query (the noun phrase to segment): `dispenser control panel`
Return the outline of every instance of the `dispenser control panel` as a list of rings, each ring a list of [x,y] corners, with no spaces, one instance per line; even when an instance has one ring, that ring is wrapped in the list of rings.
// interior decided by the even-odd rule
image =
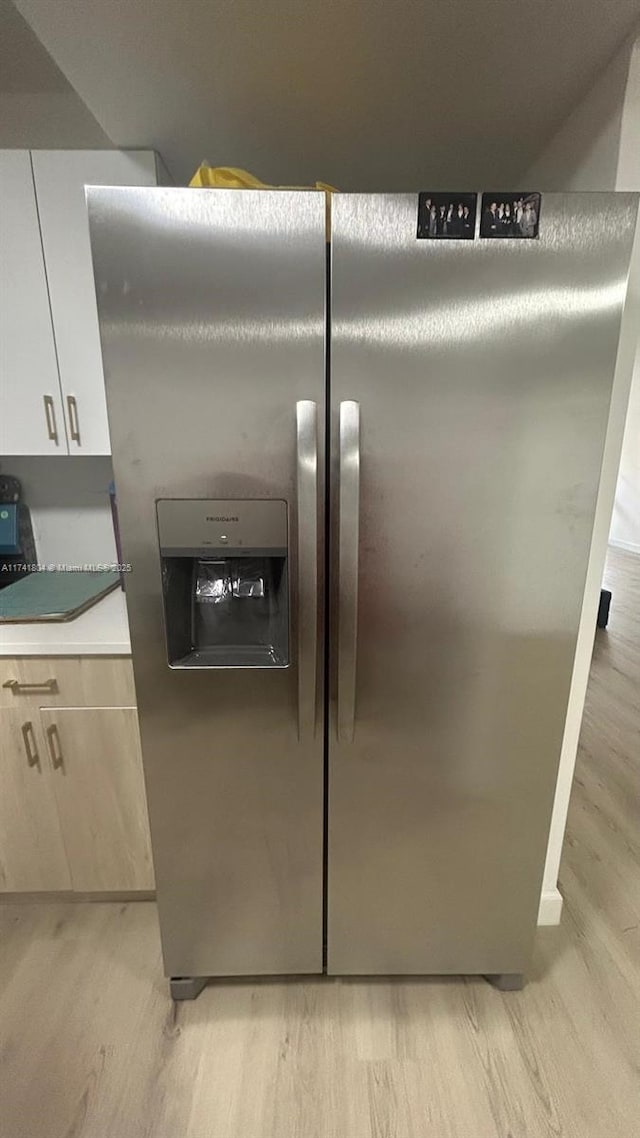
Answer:
[[[218,499],[159,499],[157,505],[159,544],[164,556],[195,556],[217,552],[224,555],[247,556],[285,556],[287,551],[287,503],[277,499],[224,500]]]

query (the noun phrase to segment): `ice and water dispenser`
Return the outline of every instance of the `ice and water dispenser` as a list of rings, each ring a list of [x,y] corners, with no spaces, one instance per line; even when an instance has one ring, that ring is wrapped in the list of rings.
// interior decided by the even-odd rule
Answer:
[[[280,500],[232,500],[164,499],[157,501],[157,512],[168,663],[173,668],[283,668],[289,665],[289,619],[287,503]]]

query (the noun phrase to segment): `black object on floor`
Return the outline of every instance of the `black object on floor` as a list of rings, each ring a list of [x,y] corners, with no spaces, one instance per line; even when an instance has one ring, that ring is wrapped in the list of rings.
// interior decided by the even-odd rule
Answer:
[[[612,592],[601,588],[599,608],[597,618],[597,628],[606,628],[608,623],[610,607],[612,596]]]

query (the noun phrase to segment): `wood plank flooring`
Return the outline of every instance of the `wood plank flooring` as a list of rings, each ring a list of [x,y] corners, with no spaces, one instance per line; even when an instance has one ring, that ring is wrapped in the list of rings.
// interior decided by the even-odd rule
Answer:
[[[609,632],[598,634],[561,874],[565,906],[561,929],[540,931],[532,973],[523,993],[500,994],[480,979],[216,983],[205,990],[195,1003],[172,1006],[163,980],[154,904],[5,904],[0,911],[0,1134],[4,1138],[636,1138],[640,1128],[640,558],[612,550],[606,575],[615,593]]]

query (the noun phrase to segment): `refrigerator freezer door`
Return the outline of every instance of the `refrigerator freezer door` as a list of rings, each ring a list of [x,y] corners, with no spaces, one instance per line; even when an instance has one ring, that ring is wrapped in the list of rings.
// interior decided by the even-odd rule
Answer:
[[[322,968],[323,783],[322,699],[323,647],[317,635],[299,636],[300,559],[305,563],[303,593],[306,618],[322,628],[324,449],[316,421],[325,422],[325,202],[322,193],[169,189],[90,189],[90,221],[124,559],[133,565],[126,587],[152,834],[165,971],[174,976],[320,972]],[[164,641],[156,500],[173,498],[230,500],[273,499],[287,503],[291,622],[288,669],[169,669]],[[312,460],[317,446],[316,467],[303,470],[304,526],[299,532],[297,503],[300,462]],[[226,510],[214,510],[206,523],[219,528],[218,541],[232,543]],[[299,686],[298,639],[304,645],[304,674]],[[299,688],[303,699],[304,732],[298,733]],[[249,597],[235,602],[248,608],[266,601]]]
[[[416,241],[416,196],[335,195],[332,216],[332,599],[332,693],[329,743],[328,970],[332,973],[521,973],[531,949],[593,522],[637,210],[636,195],[544,195],[538,240]],[[353,557],[339,512],[344,500],[339,406],[346,401],[360,404],[360,480],[355,705],[353,732],[338,720],[354,662],[347,652],[345,681],[339,617],[352,590]]]

